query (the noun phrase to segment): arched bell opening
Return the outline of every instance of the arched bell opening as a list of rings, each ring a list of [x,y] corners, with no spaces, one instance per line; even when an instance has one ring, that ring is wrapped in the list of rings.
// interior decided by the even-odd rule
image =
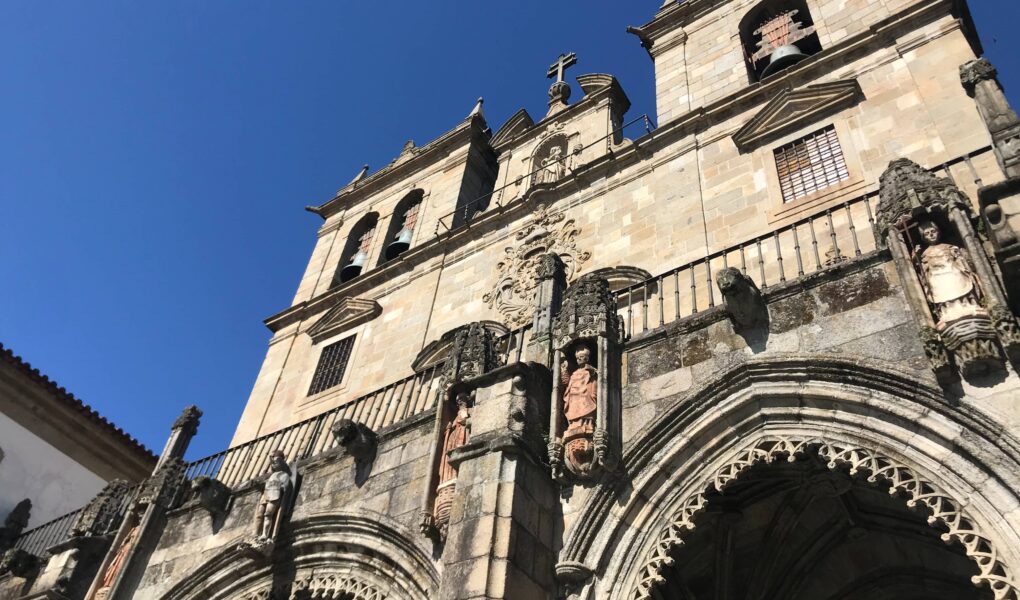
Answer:
[[[389,226],[384,239],[384,248],[379,261],[380,266],[398,257],[410,248],[418,222],[424,196],[424,190],[416,189],[408,193],[396,206],[391,217]]]
[[[740,24],[739,31],[750,83],[755,83],[791,67],[822,50],[806,0],[765,0],[746,13]]]
[[[702,508],[692,518],[686,536],[670,552],[670,558],[660,570],[661,581],[650,594],[655,600],[893,600],[991,600],[996,597],[988,587],[976,587],[971,581],[980,571],[961,545],[937,519],[929,525],[930,509],[901,489],[890,493],[891,483],[880,475],[870,482],[871,472],[851,473],[849,464],[831,464],[812,449],[790,461],[783,456],[750,467],[720,490],[713,487],[705,493]]]
[[[363,217],[351,230],[344,247],[339,264],[330,287],[334,287],[353,279],[361,274],[367,267],[373,239],[375,234],[378,222],[378,214],[373,212]]]

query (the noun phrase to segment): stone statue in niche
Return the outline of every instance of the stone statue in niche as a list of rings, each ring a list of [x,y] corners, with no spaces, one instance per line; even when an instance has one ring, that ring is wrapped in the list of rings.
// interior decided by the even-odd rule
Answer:
[[[933,221],[927,220],[918,223],[918,230],[926,245],[923,249],[917,248],[921,267],[922,281],[926,294],[934,309],[937,320],[937,328],[942,331],[950,323],[961,318],[980,315],[987,316],[987,312],[981,305],[981,294],[974,270],[963,249],[957,246],[943,242],[941,229]]]
[[[590,274],[582,277],[565,291],[559,313],[553,321],[553,372],[559,374],[560,380],[554,387],[551,399],[549,457],[553,477],[562,482],[594,480],[602,475],[614,473],[620,452],[621,413],[620,390],[620,325],[615,298],[606,278]]]
[[[1005,365],[1003,351],[1014,361],[1020,358],[1020,327],[1009,309],[1001,276],[992,266],[974,223],[969,198],[949,179],[941,179],[909,160],[899,159],[892,162],[881,178],[880,200],[876,210],[876,223],[880,244],[890,250],[919,326],[921,340],[934,372],[944,385],[951,383],[958,375],[970,379],[1002,370]]]
[[[124,567],[130,554],[136,545],[140,530],[139,524],[137,522],[127,533],[106,568],[101,579],[100,586],[94,597],[97,600],[102,600],[106,598],[117,577]]]
[[[536,174],[535,183],[539,184],[554,183],[562,178],[565,174],[566,167],[565,166],[564,148],[559,145],[554,145],[549,148],[548,155],[540,160],[540,168]]]
[[[561,376],[563,388],[563,410],[567,423],[563,438],[566,459],[574,471],[583,474],[587,474],[593,463],[595,449],[593,440],[598,402],[598,371],[590,364],[591,350],[586,344],[580,343],[575,350],[576,367],[571,370],[568,360],[561,365]]]
[[[450,513],[456,486],[457,474],[457,468],[449,462],[449,453],[467,443],[470,432],[470,414],[471,398],[469,393],[463,392],[456,395],[456,411],[452,418],[446,425],[443,436],[443,443],[440,451],[438,473],[438,483],[432,517],[432,524],[444,539],[448,528]]]
[[[280,450],[275,450],[270,455],[270,472],[263,485],[263,490],[256,508],[253,535],[238,545],[237,550],[257,557],[267,557],[272,551],[284,518],[289,511],[295,491],[295,474],[287,463],[284,453]]]
[[[272,471],[266,481],[265,486],[256,511],[255,537],[267,540],[273,539],[278,531],[283,506],[292,486],[291,472],[282,451],[276,449],[271,456],[271,465]]]

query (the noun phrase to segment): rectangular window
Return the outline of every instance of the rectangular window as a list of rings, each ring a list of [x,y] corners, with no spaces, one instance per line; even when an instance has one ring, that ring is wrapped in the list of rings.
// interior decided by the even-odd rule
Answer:
[[[323,348],[308,394],[310,396],[337,386],[342,382],[353,347],[355,335],[344,339]]]
[[[784,202],[790,202],[849,179],[848,169],[834,127],[830,126],[775,150],[775,158]]]

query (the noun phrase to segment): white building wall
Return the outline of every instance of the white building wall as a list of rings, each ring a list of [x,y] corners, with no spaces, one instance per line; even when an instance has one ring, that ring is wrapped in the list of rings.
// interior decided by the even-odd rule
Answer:
[[[32,502],[31,519],[28,527],[32,528],[83,506],[103,488],[105,481],[51,445],[0,412],[0,446],[4,455],[0,463],[0,523],[18,502],[28,497]]]

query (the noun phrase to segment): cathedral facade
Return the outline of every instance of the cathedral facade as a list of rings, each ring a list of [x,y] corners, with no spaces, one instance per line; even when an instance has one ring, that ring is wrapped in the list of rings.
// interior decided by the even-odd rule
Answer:
[[[480,101],[461,123],[426,145],[407,144],[390,164],[369,175],[367,167],[313,213],[322,218],[317,242],[291,306],[265,320],[274,335],[229,450],[193,462],[182,460],[201,413],[190,407],[178,419],[152,476],[137,486],[111,486],[79,512],[44,553],[13,544],[0,567],[0,598],[446,600],[491,599],[759,600],[1020,599],[1020,124],[980,47],[964,0],[690,0],[664,4],[646,26],[628,28],[655,63],[656,116],[631,116],[627,93],[610,73],[571,75],[578,57],[565,52],[549,68],[548,112],[535,116],[522,109],[493,132]]]

